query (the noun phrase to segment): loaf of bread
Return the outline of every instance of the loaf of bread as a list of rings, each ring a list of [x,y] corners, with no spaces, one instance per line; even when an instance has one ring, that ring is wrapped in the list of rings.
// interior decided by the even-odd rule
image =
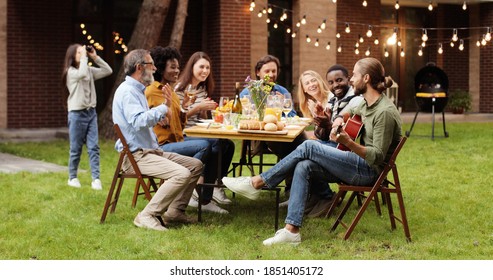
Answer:
[[[261,128],[260,122],[255,120],[241,120],[239,123],[239,129],[246,130],[260,130]]]
[[[263,121],[267,123],[277,123],[277,121],[278,121],[276,116],[271,114],[267,114],[266,116],[265,114]]]
[[[276,131],[278,130],[278,126],[274,123],[266,123],[264,127],[264,130],[267,131]]]

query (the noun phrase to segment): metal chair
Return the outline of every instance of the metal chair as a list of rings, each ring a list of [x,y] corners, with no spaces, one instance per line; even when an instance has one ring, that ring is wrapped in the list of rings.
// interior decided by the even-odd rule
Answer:
[[[114,213],[125,178],[131,178],[136,179],[135,187],[132,202],[132,209],[136,206],[137,197],[140,195],[144,195],[147,200],[151,200],[151,193],[157,192],[158,186],[155,180],[159,180],[159,185],[162,184],[163,180],[150,176],[142,174],[134,158],[122,133],[118,125],[114,124],[114,129],[123,146],[123,150],[120,153],[119,160],[116,167],[114,175],[103,210],[100,222],[101,224],[105,221],[110,205],[111,207],[110,213]],[[134,173],[126,173],[122,171],[122,165],[125,157],[127,157],[133,167]],[[142,186],[142,191],[139,190]],[[116,186],[116,192],[114,191]]]
[[[339,201],[349,192],[352,193],[337,217],[331,229],[333,232],[340,224],[347,229],[344,235],[344,240],[348,239],[370,203],[375,199],[379,213],[378,193],[381,193],[384,202],[387,206],[392,230],[396,228],[396,220],[400,222],[403,226],[405,235],[408,241],[412,241],[407,220],[404,203],[397,168],[395,161],[407,138],[403,136],[391,157],[388,163],[386,163],[384,168],[374,185],[370,186],[357,186],[353,185],[339,184],[339,190],[326,216],[329,217],[334,211]],[[348,226],[342,220],[355,198],[361,198],[362,193],[368,193],[364,198],[356,215]],[[398,201],[400,213],[400,217],[395,215],[392,204],[390,194],[396,194]],[[387,176],[392,170],[392,180]]]

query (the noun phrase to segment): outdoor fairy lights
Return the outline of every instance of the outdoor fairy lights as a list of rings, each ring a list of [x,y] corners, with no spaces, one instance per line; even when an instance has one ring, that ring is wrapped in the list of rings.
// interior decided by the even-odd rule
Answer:
[[[381,31],[390,28],[386,25],[379,25],[349,21],[339,22],[326,18],[318,19],[310,18],[305,13],[296,21],[288,21],[289,17],[293,16],[293,11],[270,3],[267,7],[256,8],[255,0],[252,0],[249,5],[249,9],[253,14],[255,11],[259,18],[266,16],[266,24],[271,24],[274,29],[281,28],[294,39],[302,32],[306,34],[305,37],[306,43],[312,44],[316,47],[320,46],[320,42],[327,42],[325,49],[331,51],[331,42],[327,40],[325,31],[330,22],[335,22],[335,37],[338,39],[349,36],[349,39],[354,38],[355,43],[354,48],[354,53],[358,55],[371,55],[371,45],[380,45],[379,37],[373,36],[375,31],[379,35]],[[400,36],[412,34],[404,32],[407,30],[417,30],[421,40],[413,40],[419,44],[418,56],[423,56],[425,48],[434,47],[439,54],[443,54],[449,46],[463,52],[465,47],[464,42],[472,38],[460,38],[458,33],[465,34],[469,34],[461,30],[480,29],[482,34],[476,42],[477,47],[487,46],[491,39],[491,27],[462,27],[446,28],[440,27],[436,28],[430,27],[425,28],[407,27],[398,26],[400,27],[393,27],[393,31],[383,42],[384,54],[385,58],[390,56],[390,50],[394,51],[401,57],[405,57],[404,46]],[[427,8],[431,11],[438,5],[429,0]],[[336,44],[336,51],[340,53],[344,50],[342,44]],[[447,32],[447,30],[451,30],[451,37],[445,38],[442,31]],[[370,6],[371,2],[365,0],[361,2],[364,7]],[[394,4],[396,10],[401,8],[398,0]],[[82,33],[87,36],[88,40],[94,40],[89,37],[85,28]],[[308,21],[321,23],[318,25],[312,24],[311,26],[307,24]],[[465,10],[468,8],[465,0],[461,6]],[[374,40],[369,40],[365,42],[365,36],[368,38],[374,37]],[[413,42],[408,37],[406,43]],[[355,36],[351,33],[360,33]],[[331,1],[336,4],[336,0]],[[438,35],[441,39],[437,38]]]

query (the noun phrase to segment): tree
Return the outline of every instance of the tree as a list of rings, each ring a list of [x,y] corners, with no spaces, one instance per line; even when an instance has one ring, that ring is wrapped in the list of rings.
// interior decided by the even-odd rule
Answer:
[[[185,22],[188,15],[187,13],[188,7],[188,0],[185,1],[183,0],[182,1],[178,1],[178,5],[176,11],[174,24],[172,32],[170,39],[170,43],[169,45],[178,49],[182,48],[181,47],[183,34],[184,32]]]
[[[141,7],[132,35],[128,44],[128,50],[139,49],[150,49],[156,45],[160,37],[164,22],[168,13],[171,0],[144,0]],[[99,119],[100,137],[108,139],[114,139],[113,123],[112,118],[112,105],[114,93],[125,77],[124,70],[122,66],[117,75],[112,91],[104,109],[100,115]],[[177,2],[189,2],[181,0]]]

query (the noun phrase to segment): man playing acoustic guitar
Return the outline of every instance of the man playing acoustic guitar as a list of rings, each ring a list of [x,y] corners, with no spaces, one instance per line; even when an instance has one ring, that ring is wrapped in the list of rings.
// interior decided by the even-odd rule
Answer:
[[[363,96],[365,101],[343,116],[335,118],[330,139],[347,147],[352,151],[343,151],[314,140],[307,140],[269,170],[253,177],[223,178],[222,182],[232,191],[253,200],[258,198],[263,186],[273,188],[283,181],[287,175],[294,173],[286,220],[284,228],[277,231],[274,237],[264,240],[263,245],[271,245],[279,243],[299,244],[301,240],[300,229],[302,225],[303,215],[310,184],[310,175],[314,172],[323,172],[329,175],[330,182],[342,182],[353,185],[371,185],[376,181],[384,163],[390,158],[401,138],[401,119],[397,109],[390,99],[381,93],[393,83],[389,77],[385,77],[385,71],[383,66],[376,58],[364,58],[355,63],[352,77],[350,81],[355,91]],[[355,142],[343,131],[337,134],[337,129],[346,119],[355,114],[361,115],[364,126],[361,132],[361,144]]]

